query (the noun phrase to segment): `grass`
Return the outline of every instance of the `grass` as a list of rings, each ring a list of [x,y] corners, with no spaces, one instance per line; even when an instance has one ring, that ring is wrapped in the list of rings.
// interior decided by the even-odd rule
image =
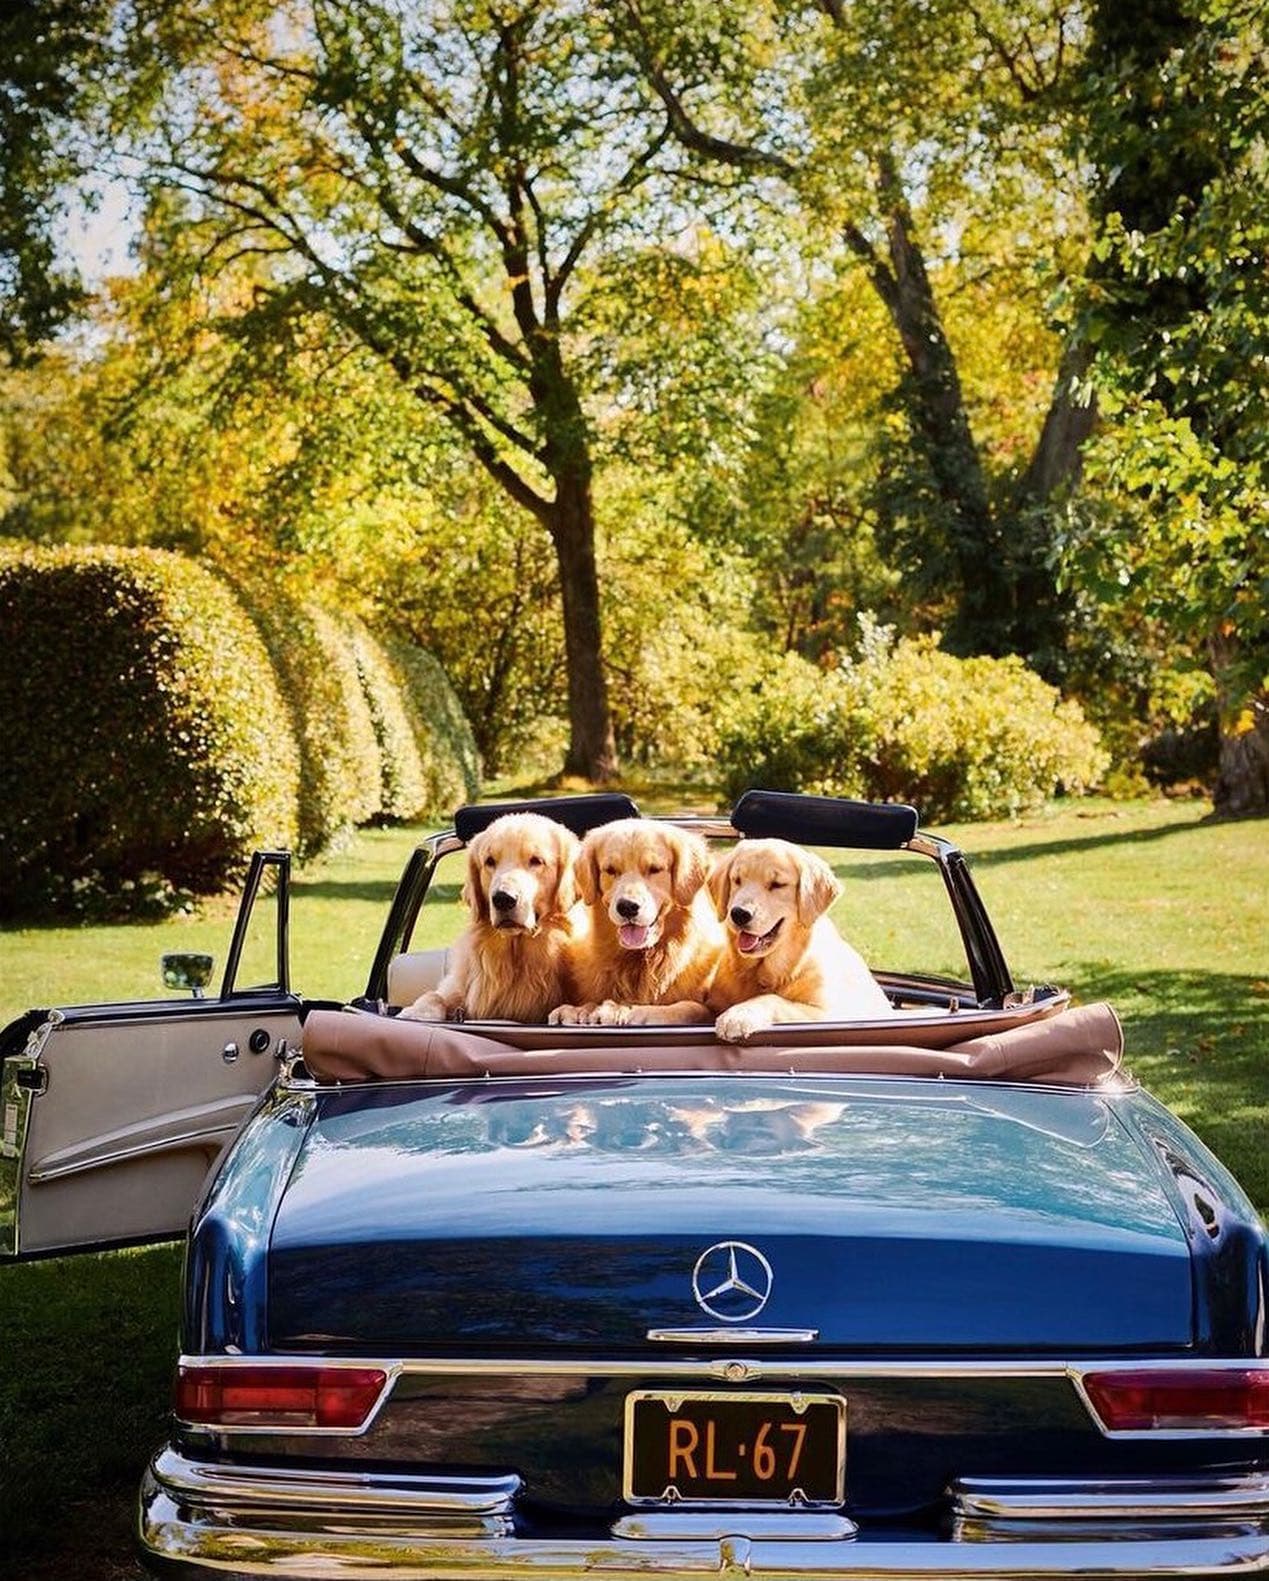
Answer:
[[[1063,982],[1083,1000],[1110,999],[1125,1021],[1130,1064],[1147,1085],[1188,1121],[1236,1173],[1264,1213],[1269,1206],[1269,976],[1269,849],[1265,824],[1210,822],[1198,802],[1063,803],[1021,821],[948,830],[966,849],[1018,982]],[[0,1380],[0,1573],[32,1581],[78,1573],[102,1581],[131,1581],[131,1503],[145,1456],[160,1438],[175,1344],[179,1255],[173,1247],[44,1263],[0,1271],[0,1315],[5,1361]],[[156,995],[158,955],[165,949],[205,949],[223,957],[233,906],[215,905],[196,917],[152,925],[17,930],[0,934],[0,1017],[27,1007]],[[364,831],[343,851],[297,875],[293,908],[293,981],[305,994],[344,997],[360,991],[400,868],[419,830]],[[834,860],[847,884],[837,914],[846,931],[876,966],[964,970],[936,876],[919,860],[862,853]],[[416,944],[440,943],[459,926],[456,865],[436,906],[425,911]],[[644,809],[707,804],[691,787],[639,786]]]

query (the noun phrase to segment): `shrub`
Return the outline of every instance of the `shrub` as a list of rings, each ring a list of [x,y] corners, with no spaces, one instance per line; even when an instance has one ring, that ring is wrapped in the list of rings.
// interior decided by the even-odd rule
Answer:
[[[377,638],[360,620],[350,619],[348,625],[359,674],[378,742],[381,780],[381,815],[387,819],[409,820],[452,810],[455,805],[474,796],[478,788],[478,759],[471,731],[440,665],[421,649],[399,637]]]
[[[718,750],[717,713],[719,696],[761,673],[762,647],[744,621],[755,597],[752,578],[737,559],[715,546],[701,546],[677,522],[659,516],[648,522],[631,515],[620,556],[610,549],[603,563],[605,594],[605,644],[610,681],[609,698],[618,753],[624,762],[698,767],[713,762]]]
[[[300,759],[297,853],[302,857],[321,851],[348,828],[369,822],[382,811],[380,747],[362,683],[350,629],[314,601],[300,598],[273,582],[239,587],[239,593],[252,615],[270,654],[290,717]]]
[[[292,843],[297,829],[297,760],[290,724],[267,654],[244,608],[222,582],[186,558],[156,550],[96,548],[8,551],[0,555],[0,714],[7,742],[0,760],[0,846],[6,853],[0,885],[0,911],[138,909],[169,897],[172,889],[213,892],[237,876],[254,846]]]
[[[1038,804],[1057,790],[1079,791],[1096,782],[1108,764],[1095,731],[1074,702],[1065,701],[1017,658],[958,658],[941,651],[932,637],[894,640],[892,631],[866,620],[860,657],[840,656],[837,667],[824,671],[789,653],[755,689],[732,700],[720,724],[720,765],[730,795],[754,784],[850,797],[909,800],[930,820],[1011,816]]]
[[[437,658],[407,638],[382,634],[379,641],[395,673],[422,767],[424,788],[423,810],[428,813],[447,812],[478,795],[480,786],[480,760],[472,729],[456,693]]]

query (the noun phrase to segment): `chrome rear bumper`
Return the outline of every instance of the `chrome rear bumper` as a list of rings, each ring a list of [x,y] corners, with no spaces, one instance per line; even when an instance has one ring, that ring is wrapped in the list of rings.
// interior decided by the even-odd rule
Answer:
[[[1258,1476],[1127,1483],[963,1483],[952,1490],[953,1526],[950,1539],[856,1535],[851,1521],[837,1515],[658,1512],[619,1519],[608,1537],[592,1541],[516,1535],[514,1508],[519,1478],[434,1478],[223,1465],[191,1461],[168,1448],[153,1461],[142,1487],[139,1537],[148,1562],[163,1573],[196,1577],[340,1578],[353,1581],[567,1581],[587,1577],[613,1581],[647,1581],[648,1577],[824,1578],[829,1581],[899,1581],[903,1578],[1105,1578],[1269,1575],[1269,1478]]]

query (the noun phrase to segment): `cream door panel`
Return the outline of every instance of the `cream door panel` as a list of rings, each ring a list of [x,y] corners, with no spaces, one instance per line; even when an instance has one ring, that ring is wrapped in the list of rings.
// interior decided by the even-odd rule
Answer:
[[[57,1012],[32,1035],[26,1054],[5,1065],[5,1152],[21,1161],[15,1204],[0,1196],[0,1250],[24,1255],[122,1242],[161,1239],[183,1233],[204,1178],[276,1072],[279,1053],[299,1039],[298,1004],[287,995],[252,1004],[244,1001],[180,1002]]]

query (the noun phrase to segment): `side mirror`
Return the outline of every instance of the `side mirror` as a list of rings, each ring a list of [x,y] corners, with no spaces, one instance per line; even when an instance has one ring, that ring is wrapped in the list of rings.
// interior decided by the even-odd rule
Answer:
[[[164,953],[160,960],[164,986],[170,989],[191,991],[195,998],[205,998],[204,991],[212,976],[214,964],[213,957],[209,954],[190,952]]]

